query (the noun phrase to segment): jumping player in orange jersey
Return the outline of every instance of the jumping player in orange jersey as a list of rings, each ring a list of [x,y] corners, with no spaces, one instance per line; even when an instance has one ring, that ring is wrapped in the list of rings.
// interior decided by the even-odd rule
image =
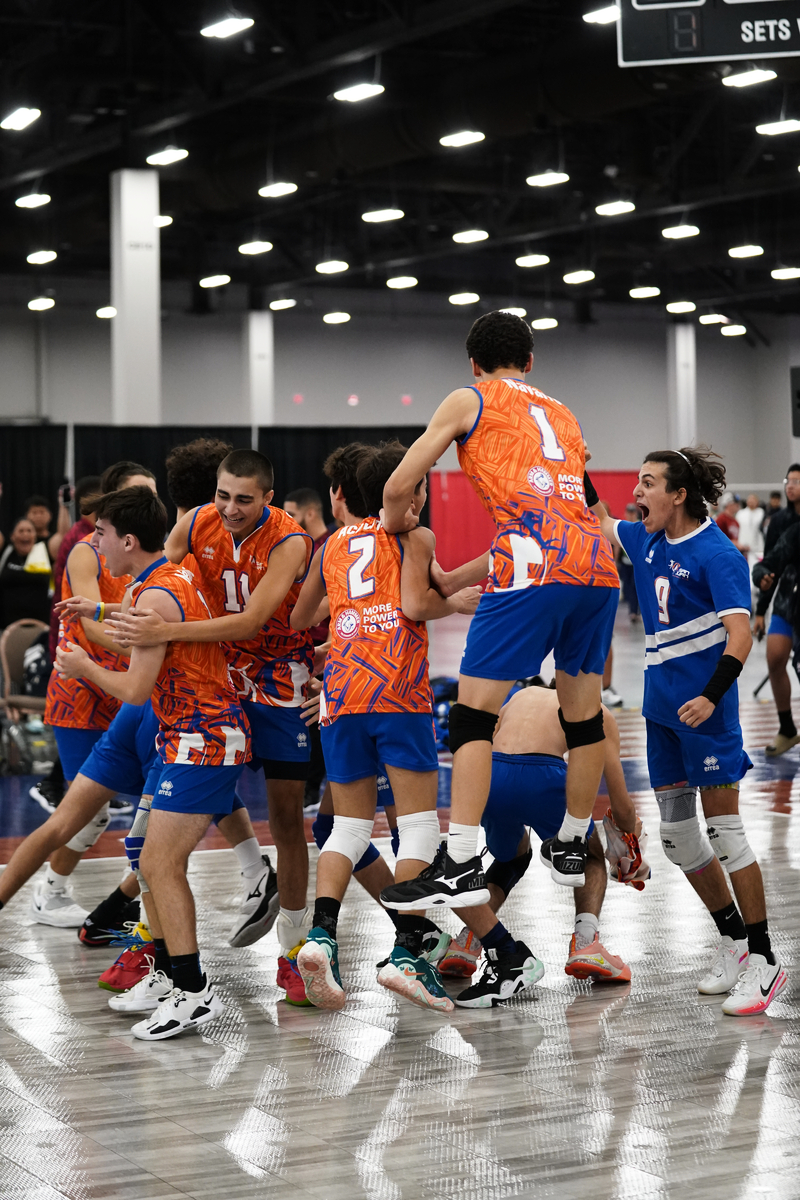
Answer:
[[[418,519],[411,508],[415,486],[454,440],[462,468],[498,527],[492,547],[489,584],[470,627],[459,678],[459,700],[450,711],[450,745],[453,752],[452,808],[447,853],[432,875],[387,889],[381,899],[400,910],[435,904],[456,907],[489,901],[477,845],[478,829],[490,788],[492,739],[499,711],[514,679],[538,674],[544,657],[554,649],[560,718],[570,752],[567,782],[567,811],[557,836],[542,845],[554,880],[574,888],[585,884],[586,836],[605,758],[600,689],[618,602],[619,584],[612,553],[584,497],[585,446],[578,421],[567,408],[523,381],[533,366],[531,327],[519,317],[495,311],[476,320],[466,341],[476,385],[454,390],[438,408],[425,433],[416,441],[385,486],[383,520],[388,531],[412,530]]]
[[[157,746],[163,766],[153,799],[146,838],[139,864],[154,903],[170,957],[171,985],[164,977],[162,1001],[150,1016],[133,1027],[134,1035],[146,1041],[161,1040],[210,1021],[225,1010],[213,986],[202,971],[197,946],[194,900],[186,877],[188,857],[207,830],[213,814],[232,812],[237,780],[250,753],[249,727],[239,703],[221,646],[189,641],[132,649],[128,671],[111,671],[98,664],[80,647],[68,643],[57,651],[57,669],[63,677],[84,679],[123,702],[142,704],[151,696],[159,727]],[[113,576],[132,575],[134,596],[146,596],[148,605],[168,624],[200,624],[209,611],[188,573],[172,565],[162,553],[168,518],[162,502],[146,488],[128,488],[100,499],[96,512],[95,546],[104,554]]]

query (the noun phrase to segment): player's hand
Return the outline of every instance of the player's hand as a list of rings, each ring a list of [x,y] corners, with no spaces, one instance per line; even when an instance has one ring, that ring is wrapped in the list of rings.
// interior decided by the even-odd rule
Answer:
[[[759,642],[762,640],[765,634],[765,617],[762,615],[756,615],[754,619],[752,628],[754,635]]]
[[[152,609],[131,607],[124,613],[111,614],[105,619],[114,629],[114,641],[124,647],[135,646],[150,646],[162,644],[168,640],[168,626],[161,616]]]
[[[419,515],[415,513],[412,505],[406,511],[403,518],[402,526],[391,530],[392,533],[398,533],[409,532],[416,528],[420,522]],[[382,526],[387,529],[385,510],[381,508],[379,514],[379,518]]]
[[[451,598],[454,607],[456,612],[472,615],[477,609],[482,593],[481,587],[468,587],[456,592]]]
[[[82,679],[92,660],[83,648],[68,642],[64,647],[57,647],[55,669],[60,676],[71,679]]]
[[[52,607],[62,620],[82,617],[93,621],[97,608],[97,601],[85,598],[78,595],[58,602]]]
[[[430,564],[430,578],[432,586],[445,598],[448,598],[454,594],[454,589],[448,585],[448,573],[443,570],[434,556]]]
[[[681,721],[692,728],[696,728],[710,717],[716,706],[704,696],[699,696],[683,705],[677,712]]]
[[[319,721],[320,698],[322,687],[322,682],[313,678],[308,685],[309,696],[300,707],[303,721],[306,726],[310,726]]]
[[[329,641],[319,645],[314,648],[314,656],[311,671],[312,676],[316,676],[322,673],[325,665],[327,654],[331,643]]]
[[[760,588],[763,592],[768,592],[772,587],[775,577],[774,573],[763,576],[759,584]]]

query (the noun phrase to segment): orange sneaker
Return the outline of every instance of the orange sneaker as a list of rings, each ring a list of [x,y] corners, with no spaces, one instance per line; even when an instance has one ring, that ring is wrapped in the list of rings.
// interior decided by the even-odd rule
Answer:
[[[464,927],[456,938],[452,938],[444,956],[438,964],[440,974],[451,977],[471,977],[475,971],[482,952],[482,943],[471,931]]]
[[[283,988],[286,993],[285,998],[286,1003],[296,1006],[312,1006],[306,995],[304,983],[296,964],[297,955],[305,943],[304,939],[286,955],[279,958],[276,980],[277,986]]]
[[[150,941],[141,945],[125,949],[108,969],[99,976],[98,987],[117,993],[129,990],[148,974],[155,955],[154,943]]]
[[[595,935],[594,941],[581,949],[576,949],[576,940],[574,932],[570,944],[569,956],[565,968],[565,973],[576,978],[599,982],[613,982],[626,983],[631,981],[630,967],[624,963],[622,959],[609,953],[607,949],[599,942],[599,935]]]

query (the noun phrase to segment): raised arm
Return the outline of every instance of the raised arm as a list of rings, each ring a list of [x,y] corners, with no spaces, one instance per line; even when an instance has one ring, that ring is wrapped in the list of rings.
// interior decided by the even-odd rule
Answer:
[[[598,501],[591,509],[600,522],[602,531],[613,547],[622,547],[616,535],[615,528],[616,522],[609,514],[607,509],[602,501]]]
[[[401,574],[401,605],[403,613],[411,620],[420,621],[434,620],[456,612],[472,613],[476,610],[481,594],[480,589],[472,587],[460,590],[447,599],[431,584],[430,568],[435,546],[435,537],[429,529],[420,527],[401,536],[403,559]]]
[[[190,534],[193,521],[198,509],[195,508],[183,516],[172,529],[165,544],[165,556],[176,565],[180,565],[190,551]]]
[[[307,575],[290,618],[290,623],[295,630],[304,630],[310,628],[319,623],[319,608],[326,595],[325,585],[321,569],[324,548],[324,544],[314,555]]]

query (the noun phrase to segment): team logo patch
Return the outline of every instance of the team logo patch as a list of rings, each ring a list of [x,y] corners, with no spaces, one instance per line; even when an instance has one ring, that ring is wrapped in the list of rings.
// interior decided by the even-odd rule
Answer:
[[[689,570],[680,566],[680,563],[674,560],[670,560],[670,568],[674,576],[679,579],[687,579],[691,576]]]
[[[296,742],[299,748],[305,748],[307,744],[307,735],[301,732],[297,734]]]
[[[340,637],[346,640],[350,640],[356,637],[360,629],[361,623],[361,617],[358,611],[352,608],[348,608],[339,613],[335,622],[335,630]]]
[[[527,474],[527,480],[531,487],[545,497],[553,494],[555,490],[555,484],[553,478],[545,468],[541,467],[530,468]]]
[[[714,756],[708,756],[704,759],[705,771],[712,771],[719,770],[718,759]]]
[[[158,794],[167,796],[171,795],[173,788],[173,784],[171,780],[166,780],[160,785]]]

